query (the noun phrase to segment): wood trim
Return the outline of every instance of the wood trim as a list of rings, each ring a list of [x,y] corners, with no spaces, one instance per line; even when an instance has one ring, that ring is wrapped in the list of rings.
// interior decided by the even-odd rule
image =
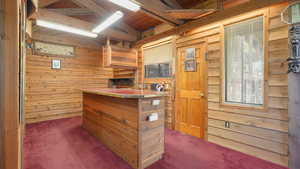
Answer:
[[[268,59],[268,32],[269,28],[268,23],[269,23],[268,16],[268,9],[264,9],[264,10],[255,11],[232,19],[225,20],[221,25],[221,45],[222,49],[221,54],[222,55],[221,59],[221,63],[222,65],[220,66],[221,70],[220,69],[221,75],[221,82],[220,89],[221,93],[220,98],[220,105],[221,107],[234,108],[250,110],[256,110],[267,111],[268,109],[268,69],[269,71],[268,64],[269,60]],[[250,105],[246,104],[234,103],[226,102],[225,99],[225,46],[224,42],[225,40],[224,36],[225,34],[224,30],[226,26],[238,23],[249,20],[260,16],[264,17],[263,18],[263,28],[264,40],[263,38],[264,52],[264,94],[263,92],[264,101],[263,105]]]
[[[38,4],[39,2],[39,7],[42,8],[50,5],[59,1],[61,0],[39,0]]]
[[[289,1],[287,0],[270,0],[266,1],[258,0],[250,0],[250,1],[234,7],[220,11],[218,11],[212,14],[187,23],[167,31],[149,37],[136,42],[134,45],[135,47],[141,46],[146,43],[148,43],[152,41],[176,34],[181,34],[185,32],[189,31],[198,27],[204,26],[211,23],[223,20],[224,19],[233,17],[249,12],[266,7],[277,4],[281,3],[285,3]]]
[[[162,81],[166,82],[170,82],[174,79],[171,77],[169,78],[144,78],[144,83],[161,83]]]
[[[52,120],[67,118],[79,117],[82,116],[82,112],[76,112],[78,113],[73,113],[61,114],[54,116],[53,115],[51,116],[40,117],[28,119],[26,122],[28,124],[40,122]]]
[[[58,13],[52,12],[46,9],[39,9],[39,10],[36,14],[35,19],[40,19],[65,25],[89,31],[93,29],[95,26],[95,24],[82,20],[64,15]],[[134,41],[137,40],[137,35],[132,35],[128,33],[124,32],[112,28],[105,30],[105,35],[109,36],[113,38],[118,39],[130,41]]]
[[[106,17],[108,15],[110,15],[110,12],[101,6],[97,4],[94,0],[83,0],[85,1],[79,0],[72,0],[74,3],[84,7],[90,10],[95,13],[95,14],[99,16]],[[139,32],[125,23],[121,20],[117,26],[118,26],[129,34],[130,34],[137,37],[139,33]]]
[[[206,76],[204,84],[205,89],[204,93],[205,97],[204,108],[205,114],[204,112],[205,117],[204,119],[205,127],[204,125],[205,129],[204,138],[207,142],[208,138],[208,66],[207,66],[208,64],[206,58],[205,61],[206,59],[205,64],[205,76]],[[208,50],[208,48],[207,50],[208,46],[207,40],[204,44],[205,52],[206,55]]]
[[[51,8],[53,9],[48,9],[49,11],[59,13],[63,15],[72,16],[79,16],[92,15],[95,13],[89,10],[90,9],[82,8]]]
[[[21,163],[21,132],[19,112],[20,112],[19,105],[19,50],[20,46],[19,41],[19,16],[21,1],[19,0],[2,0],[0,3],[0,22],[1,24],[0,29],[1,33],[0,42],[0,56],[1,54],[0,61],[0,110],[1,114],[0,119],[0,152],[1,159],[0,162],[1,168],[6,169],[20,169],[22,164]]]
[[[56,36],[48,35],[42,32],[34,32],[32,36],[32,39],[37,41],[41,41],[51,43],[65,45],[81,47],[93,49],[99,49],[101,44],[98,42],[94,40],[76,36],[70,36],[69,34],[61,33],[60,33]],[[49,29],[48,31],[50,31]]]
[[[159,1],[140,0],[139,0],[135,0],[140,3],[142,7],[141,10],[143,12],[148,15],[157,19],[172,26],[176,26],[185,23],[181,20],[179,20],[174,18],[170,16],[164,12],[166,10],[171,8],[169,7],[168,7],[161,2]]]

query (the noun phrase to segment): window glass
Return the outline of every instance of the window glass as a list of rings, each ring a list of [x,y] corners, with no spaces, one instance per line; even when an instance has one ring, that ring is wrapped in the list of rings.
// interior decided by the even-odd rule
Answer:
[[[145,65],[145,77],[148,78],[162,78],[169,77],[171,76],[170,71],[170,64],[168,63],[160,63],[162,64],[157,64]]]
[[[242,22],[225,27],[225,62],[226,66],[225,75],[225,101],[246,104],[263,105],[264,73],[264,63],[263,34],[263,17],[259,17],[254,19],[253,19]]]

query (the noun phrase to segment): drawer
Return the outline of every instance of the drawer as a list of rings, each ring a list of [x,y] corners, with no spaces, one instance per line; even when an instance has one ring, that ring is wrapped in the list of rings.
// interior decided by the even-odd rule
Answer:
[[[151,129],[159,127],[164,125],[165,119],[165,111],[162,109],[158,110],[150,111],[146,112],[142,112],[140,116],[140,130],[144,131],[151,130]],[[150,116],[154,114],[157,114],[158,117],[157,120],[151,121],[149,119]]]
[[[94,122],[95,123],[100,124],[101,118],[101,114],[97,112],[93,109],[87,106],[84,106],[83,109],[83,117],[89,120]]]
[[[101,137],[101,127],[96,123],[86,118],[83,118],[82,121],[82,127],[86,130],[91,134],[95,136],[96,138],[100,139]]]
[[[142,162],[144,165],[148,163],[146,162],[153,158],[160,157],[164,152],[164,127],[160,127],[144,132],[142,132],[141,137],[141,143],[142,141],[141,148],[141,152],[140,157],[142,160]]]
[[[155,110],[164,109],[165,105],[165,101],[164,99],[160,97],[161,98],[157,98],[141,99],[140,102],[140,107],[142,112]]]

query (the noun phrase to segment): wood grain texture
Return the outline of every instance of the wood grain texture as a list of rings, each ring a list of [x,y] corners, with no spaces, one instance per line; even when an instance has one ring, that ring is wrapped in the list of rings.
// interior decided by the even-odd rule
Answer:
[[[20,57],[19,52],[22,47],[23,42],[18,35],[22,35],[23,32],[20,32],[20,28],[24,28],[23,22],[19,22],[21,16],[24,16],[24,13],[19,12],[22,11],[19,6],[24,5],[18,0],[2,0],[0,3],[0,35],[1,33],[0,42],[0,113],[0,157],[0,168],[8,169],[21,169],[21,152],[22,140],[21,142],[22,134],[22,127],[20,123],[20,106],[19,102],[20,96],[19,89],[20,84],[19,77],[20,79],[19,73]]]
[[[113,77],[112,69],[108,68],[101,68],[101,61],[100,63],[101,54],[100,49],[91,49],[79,47],[75,47],[75,52],[77,57],[70,58],[52,57],[33,55],[32,53],[32,49],[27,49],[26,70],[26,99],[25,103],[26,115],[26,119],[28,123],[53,119],[76,116],[77,115],[81,115],[82,111],[82,95],[81,88],[92,88],[107,87],[109,78]],[[51,63],[52,59],[61,59],[61,70],[55,70],[51,69]]]
[[[100,141],[107,146],[110,150],[114,152],[134,168],[143,169],[152,164],[161,158],[164,151],[164,108],[163,99],[159,97],[148,99],[128,99],[84,93],[83,98],[83,127],[92,134]],[[149,122],[147,119],[151,113],[158,113],[158,121]],[[161,100],[161,104],[154,106],[151,104],[153,99],[157,100],[157,99]]]
[[[74,27],[88,31],[92,30],[98,24],[94,23],[91,23],[83,20],[68,16],[53,12],[50,11],[46,9],[39,9],[39,10],[36,14],[35,19],[47,20],[47,21],[65,25],[67,26]],[[116,39],[123,40],[131,41],[135,41],[137,40],[137,36],[129,34],[129,33],[122,31],[117,30],[117,29],[110,28],[105,31],[105,35]]]
[[[241,12],[237,15],[227,19],[197,27],[193,29],[188,29],[184,34],[178,35],[176,42],[176,47],[183,47],[200,43],[207,43],[207,80],[208,86],[207,90],[208,110],[208,140],[221,145],[282,165],[287,166],[288,160],[288,103],[287,78],[286,69],[287,65],[285,61],[288,56],[288,45],[287,26],[280,23],[280,12],[286,7],[287,3],[281,4],[246,13]],[[266,29],[265,46],[266,54],[265,63],[266,89],[267,89],[265,102],[266,108],[262,109],[250,109],[238,107],[222,106],[222,80],[223,64],[222,60],[223,56],[223,25],[253,17],[266,13],[265,20]],[[139,53],[138,81],[140,85],[155,82],[143,78],[143,54],[141,49]],[[230,129],[224,126],[226,121],[230,122]],[[170,102],[170,107],[174,106],[174,102]],[[173,123],[172,119],[167,123]]]
[[[106,67],[122,68],[126,68],[133,69],[137,67],[137,62],[138,64],[137,57],[137,51],[134,49],[130,49],[117,47],[115,46],[107,45],[102,47],[103,62],[103,66]]]
[[[287,114],[288,110],[287,76],[285,72],[286,65],[285,60],[288,56],[287,35],[287,26],[279,24],[280,12],[287,4],[282,4],[255,11],[241,15],[209,25],[190,30],[177,40],[177,45],[183,45],[204,42],[208,44],[207,50],[208,74],[208,140],[215,143],[270,161],[274,162],[281,165],[287,166],[288,160],[288,119]],[[222,89],[223,83],[222,79],[223,65],[223,24],[228,24],[234,22],[241,21],[254,16],[258,16],[260,14],[265,14],[265,23],[269,23],[269,29],[265,24],[266,37],[265,48],[266,52],[265,63],[266,67],[265,72],[265,76],[267,77],[265,91],[266,89],[265,109],[257,109],[226,106],[222,104]],[[226,121],[231,123],[230,129],[224,126]]]
[[[151,88],[151,84],[156,83],[165,84],[169,87],[164,91],[168,94],[165,97],[165,126],[171,129],[175,129],[174,116],[174,105],[175,99],[174,101],[175,95],[175,90],[174,92],[175,86],[175,79],[174,79],[175,65],[174,65],[176,53],[174,50],[173,55],[173,60],[171,64],[173,72],[170,78],[145,78],[144,75],[144,69],[143,48],[139,48],[138,51],[138,66],[137,70],[136,75],[137,88],[144,89],[149,89]],[[151,44],[147,44],[147,48],[157,46],[164,43],[169,43],[169,41],[175,41],[172,39],[168,38],[168,40],[165,40],[153,42]],[[175,51],[175,43],[173,47]]]
[[[133,80],[136,76],[136,69],[124,69],[124,68],[122,69],[118,68],[114,68],[113,71],[113,77],[116,78],[133,78]]]
[[[219,11],[214,13],[186,23],[172,29],[140,40],[133,45],[137,47],[138,47],[150,42],[153,41],[170,36],[178,34],[183,34],[188,31],[192,29],[197,29],[197,28],[205,26],[212,23],[219,22],[227,18],[235,17],[235,16],[243,14],[247,12],[250,12],[254,10],[258,10],[274,5],[282,3],[288,2],[288,0],[270,0],[266,1],[256,0],[251,0],[244,3],[240,4],[236,6]],[[282,11],[278,11],[279,13]]]
[[[179,47],[177,50],[176,75],[176,102],[175,109],[175,129],[179,131],[202,139],[206,138],[207,132],[206,133],[207,127],[207,91],[207,63],[205,58],[206,48],[206,43],[202,43],[201,41],[196,44],[183,47]],[[196,71],[190,72],[185,71],[186,51],[189,48],[195,48],[195,53]]]

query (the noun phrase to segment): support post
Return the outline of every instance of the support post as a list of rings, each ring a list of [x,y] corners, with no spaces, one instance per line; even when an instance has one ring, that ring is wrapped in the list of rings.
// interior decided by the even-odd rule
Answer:
[[[288,59],[289,64],[288,87],[289,103],[288,107],[289,127],[289,169],[300,169],[300,24],[294,24],[289,26],[289,30],[290,52],[290,56]]]

